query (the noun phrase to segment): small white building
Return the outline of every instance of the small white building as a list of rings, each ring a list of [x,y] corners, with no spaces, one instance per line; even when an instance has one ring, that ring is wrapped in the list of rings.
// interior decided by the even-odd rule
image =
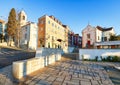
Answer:
[[[37,46],[37,38],[38,34],[37,36],[38,27],[36,23],[30,22],[27,21],[27,13],[26,15],[25,11],[22,10],[18,15],[19,16],[20,28],[21,28],[20,35],[20,47],[24,49],[29,49],[36,50]]]
[[[87,26],[84,30],[83,28],[82,35],[82,48],[89,48],[93,45],[96,40],[96,28],[91,26],[92,25],[87,25]]]
[[[110,36],[115,34],[114,29],[113,27],[107,28],[103,28],[99,26],[97,26],[96,29],[96,42],[100,42],[109,41],[110,37]]]
[[[37,24],[32,22],[29,22],[29,23],[21,27],[21,34],[20,45],[22,48],[29,49],[36,50],[37,46],[37,41],[38,29]]]
[[[97,42],[100,42],[109,41],[110,37],[110,36],[115,34],[113,27],[107,28],[103,28],[99,26],[95,27],[90,26],[92,25],[87,25],[87,26],[82,32],[82,48],[94,48],[94,44]]]

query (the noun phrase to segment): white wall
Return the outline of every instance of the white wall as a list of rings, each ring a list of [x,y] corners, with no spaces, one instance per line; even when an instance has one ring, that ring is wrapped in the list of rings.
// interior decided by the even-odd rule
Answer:
[[[86,59],[95,59],[95,58],[97,55],[100,59],[100,56],[104,57],[113,56],[120,56],[120,50],[118,49],[79,49],[79,58],[81,61],[83,55]]]
[[[102,40],[102,31],[101,31],[96,28],[96,42],[101,42]],[[99,35],[99,40],[98,38]]]
[[[38,33],[37,35],[38,31],[37,33],[38,29],[37,24],[30,24],[30,33],[29,37],[30,35],[29,42],[29,49],[33,49],[36,50],[37,48],[37,39]]]
[[[33,23],[29,23],[31,24],[26,25],[21,28],[22,33],[21,34],[20,44],[21,46],[24,45],[22,46],[26,45],[26,47],[28,43],[28,48],[31,49],[36,50],[37,48],[37,37],[38,39],[37,35],[38,37],[37,31],[38,29],[37,24]],[[25,34],[27,34],[26,40],[25,38]]]
[[[27,44],[25,41],[28,41],[29,37],[28,39],[28,32],[29,34],[28,30],[29,26],[27,25],[21,28],[21,33],[20,37],[21,35],[20,41],[20,45]],[[25,39],[25,34],[27,34],[27,39]],[[27,29],[26,30],[26,28],[27,28]]]

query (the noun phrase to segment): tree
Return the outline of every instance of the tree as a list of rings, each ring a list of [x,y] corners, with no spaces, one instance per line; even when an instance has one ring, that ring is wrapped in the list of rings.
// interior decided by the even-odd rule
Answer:
[[[110,35],[110,39],[108,40],[112,41],[116,41],[120,40],[120,35]]]
[[[117,35],[117,40],[120,40],[120,35]]]
[[[10,44],[11,46],[11,40],[13,40],[13,42],[16,34],[17,28],[16,12],[14,8],[12,8],[9,14],[7,26],[7,31],[9,38]]]
[[[115,35],[110,35],[110,37],[109,41],[116,41],[117,40],[117,36]]]
[[[20,40],[22,36],[21,37],[22,31],[20,26],[20,22],[21,21],[17,20],[17,27],[15,35],[15,43],[18,48],[19,46]],[[17,17],[18,19],[18,16]]]
[[[4,35],[0,34],[0,42],[2,43],[3,36]]]

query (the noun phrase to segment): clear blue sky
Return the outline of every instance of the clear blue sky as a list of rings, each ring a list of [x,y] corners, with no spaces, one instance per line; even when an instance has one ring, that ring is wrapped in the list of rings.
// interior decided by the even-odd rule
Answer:
[[[53,15],[58,19],[64,24],[68,25],[75,33],[79,33],[81,36],[81,31],[87,26],[88,22],[93,26],[95,26],[99,25],[103,27],[109,27],[113,26],[115,28],[115,32],[118,34],[120,34],[120,0],[0,0],[0,16],[4,16],[7,18],[9,13],[12,7],[18,10],[24,9],[28,16],[28,20],[30,21],[37,22],[39,17],[40,17],[46,14],[49,15]]]

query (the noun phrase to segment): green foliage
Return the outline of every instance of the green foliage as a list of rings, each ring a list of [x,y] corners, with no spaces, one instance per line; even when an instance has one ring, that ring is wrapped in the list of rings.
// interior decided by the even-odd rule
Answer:
[[[112,41],[116,41],[117,40],[117,36],[115,35],[110,35],[110,39],[108,40]]]
[[[120,57],[116,56],[109,56],[105,58],[102,58],[102,61],[111,62],[120,62]]]
[[[116,56],[112,56],[104,57],[104,58],[101,56],[100,55],[101,61],[106,62],[120,62],[120,57]],[[95,59],[90,59],[88,60],[89,59],[84,59],[84,61],[98,61],[98,56],[96,56]]]
[[[82,55],[82,60],[84,60],[84,55]]]
[[[118,35],[117,38],[117,40],[120,40],[120,35]]]
[[[95,59],[95,61],[98,61],[98,56],[96,56]]]
[[[105,61],[106,61],[106,58],[103,58],[100,60]]]
[[[112,60],[112,56],[108,56],[106,59],[106,60],[111,62]]]
[[[116,62],[120,61],[120,58],[118,56],[114,56],[112,60],[114,61],[112,62]]]
[[[110,35],[110,39],[108,40],[112,41],[116,41],[120,40],[120,35]]]
[[[16,16],[16,12],[14,8],[12,8],[9,14],[7,26],[7,31],[8,35],[12,37],[12,38],[16,36],[15,35],[17,27],[17,23]]]

